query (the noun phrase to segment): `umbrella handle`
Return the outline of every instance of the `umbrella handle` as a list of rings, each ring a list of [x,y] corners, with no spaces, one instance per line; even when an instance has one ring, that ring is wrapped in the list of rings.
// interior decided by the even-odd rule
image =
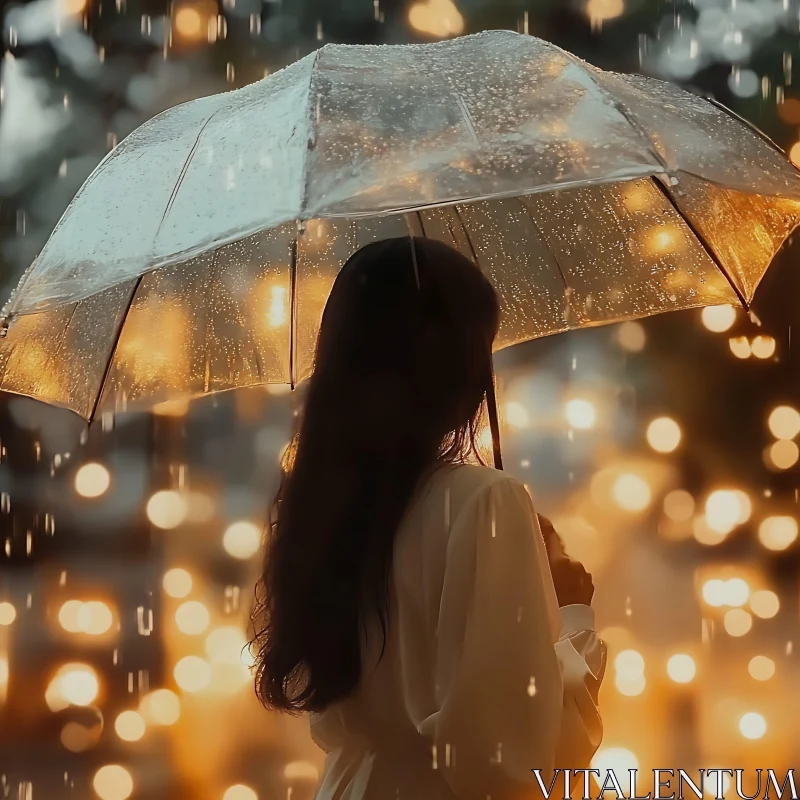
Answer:
[[[486,395],[487,405],[492,442],[494,465],[495,469],[503,470],[503,466],[500,439],[499,423],[494,372],[491,359],[490,361],[488,383],[487,382]]]

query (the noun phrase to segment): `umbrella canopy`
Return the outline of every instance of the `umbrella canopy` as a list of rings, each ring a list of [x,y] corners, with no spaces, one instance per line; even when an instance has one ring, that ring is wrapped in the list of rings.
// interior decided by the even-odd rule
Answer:
[[[0,345],[0,387],[70,408],[88,419],[99,412],[266,382],[295,383],[310,374],[319,319],[335,275],[350,253],[371,240],[410,233],[440,239],[460,249],[486,272],[500,292],[503,315],[498,347],[565,330],[708,304],[748,303],[777,249],[800,220],[800,176],[774,144],[711,102],[652,79],[603,72],[535,37],[499,31],[428,45],[374,47],[330,45],[257,84],[172,108],[139,128],[110,153],[83,186],[5,309],[7,334]]]

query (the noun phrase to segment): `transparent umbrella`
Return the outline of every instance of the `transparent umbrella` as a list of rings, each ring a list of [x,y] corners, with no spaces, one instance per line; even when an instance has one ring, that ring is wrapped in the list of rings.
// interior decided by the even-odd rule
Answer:
[[[410,233],[442,240],[461,250],[487,273],[501,294],[503,314],[497,348],[571,329],[705,305],[729,303],[747,306],[771,259],[800,220],[800,176],[776,146],[724,108],[668,84],[638,76],[606,73],[535,37],[498,30],[436,44],[382,47],[329,45],[253,86],[174,107],[141,126],[110,153],[82,187],[4,310],[0,360],[0,389],[32,396],[85,416],[261,383],[297,383],[310,374],[320,316],[337,271],[355,249],[374,239]]]

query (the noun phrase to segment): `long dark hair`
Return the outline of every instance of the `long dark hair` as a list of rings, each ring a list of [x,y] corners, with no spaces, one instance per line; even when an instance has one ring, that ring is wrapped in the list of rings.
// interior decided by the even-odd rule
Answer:
[[[385,647],[389,613],[389,579],[395,533],[421,476],[439,461],[460,462],[476,451],[476,435],[486,389],[491,378],[491,348],[499,323],[499,303],[492,285],[472,262],[440,241],[402,237],[368,244],[351,256],[336,278],[322,318],[315,363],[291,456],[275,500],[254,615],[257,695],[264,706],[292,712],[317,712],[352,693],[361,678],[361,639],[371,615],[379,619]]]

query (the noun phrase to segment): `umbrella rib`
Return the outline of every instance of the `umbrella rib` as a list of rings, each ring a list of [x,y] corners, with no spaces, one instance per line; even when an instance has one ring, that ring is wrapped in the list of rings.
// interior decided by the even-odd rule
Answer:
[[[530,220],[543,245],[550,254],[557,269],[564,285],[565,293],[571,290],[561,263],[555,250],[549,244],[542,229],[533,215],[528,205],[520,197],[519,202]]]
[[[666,162],[657,149],[653,140],[640,123],[633,117],[625,106],[608,90],[594,78],[584,65],[583,61],[572,53],[554,45],[547,43],[581,69],[589,78],[594,86],[598,89],[607,100],[620,114],[636,133],[647,142],[649,149],[663,170],[667,175],[671,172]]]
[[[203,124],[198,133],[194,143],[183,165],[177,181],[172,191],[153,240],[155,248],[155,241],[162,227],[176,200],[180,188],[186,176],[190,164],[198,148],[201,136],[208,125],[220,109],[216,110],[218,111],[213,112]]]
[[[106,386],[107,380],[111,370],[116,352],[122,333],[127,318],[139,288],[144,276],[140,275],[136,279],[125,309],[121,316],[114,338],[100,383],[89,419],[90,423],[93,420],[97,411]]]
[[[738,114],[711,96],[703,95],[703,98],[712,105],[739,123],[744,125],[771,147],[785,157],[786,153],[781,147],[759,128],[751,122]],[[790,165],[793,162],[789,161]]]
[[[296,351],[297,347],[296,338],[297,312],[296,284],[297,282],[297,268],[299,237],[299,230],[297,230],[294,236],[291,240],[290,281],[290,323],[289,334],[290,338],[289,345],[289,370],[290,388],[294,391],[296,384]]]
[[[723,264],[710,244],[688,215],[683,212],[669,188],[654,176],[651,180],[660,191],[687,226],[718,269],[723,275],[735,293],[742,307],[749,312],[750,305],[744,294]]]

